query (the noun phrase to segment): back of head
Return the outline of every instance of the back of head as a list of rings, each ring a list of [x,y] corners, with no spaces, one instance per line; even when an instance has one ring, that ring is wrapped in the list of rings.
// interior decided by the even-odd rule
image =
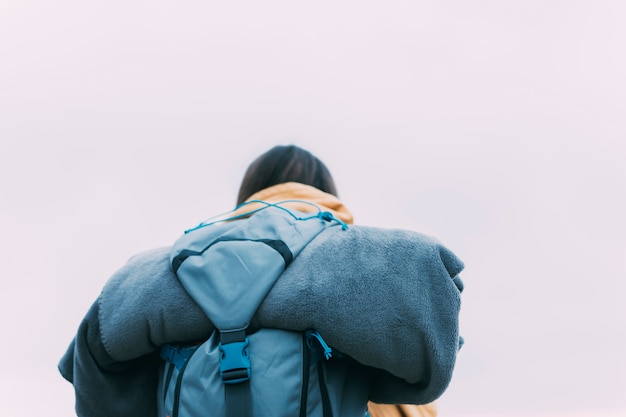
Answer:
[[[255,193],[271,186],[287,182],[296,182],[312,186],[330,194],[337,195],[336,187],[330,172],[323,162],[309,152],[294,145],[284,146],[280,145],[272,148],[260,156],[250,164],[241,183],[237,201],[237,205],[242,203]]]

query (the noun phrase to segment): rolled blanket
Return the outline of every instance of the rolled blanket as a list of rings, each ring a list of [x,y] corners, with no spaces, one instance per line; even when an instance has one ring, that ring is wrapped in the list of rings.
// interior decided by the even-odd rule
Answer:
[[[262,303],[250,326],[295,330],[316,329],[331,346],[369,368],[375,382],[370,399],[383,403],[429,403],[443,393],[451,378],[459,345],[458,320],[462,284],[457,275],[463,268],[463,263],[437,240],[415,232],[352,225],[347,231],[337,227],[327,228],[302,250],[278,280]],[[187,294],[172,271],[169,262],[169,248],[160,248],[135,256],[107,282],[97,302],[59,366],[62,374],[71,382],[79,378],[88,384],[89,379],[80,365],[91,361],[99,365],[88,369],[101,369],[103,373],[116,370],[121,363],[133,364],[131,373],[154,372],[143,368],[155,365],[145,359],[166,343],[205,340],[215,328]],[[147,384],[143,390],[155,389]],[[90,328],[93,334],[85,336]]]

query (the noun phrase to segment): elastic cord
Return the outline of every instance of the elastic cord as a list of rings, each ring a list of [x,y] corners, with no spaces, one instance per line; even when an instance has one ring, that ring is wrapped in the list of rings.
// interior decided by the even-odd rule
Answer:
[[[267,208],[272,207],[282,210],[287,213],[296,220],[309,220],[317,218],[327,221],[335,221],[341,225],[343,230],[347,229],[348,225],[328,211],[322,211],[319,206],[311,202],[302,200],[285,200],[275,203],[271,203],[261,200],[249,200],[237,206],[233,211],[224,213],[210,218],[196,226],[192,228],[185,230],[185,234],[217,223],[235,220],[249,216]],[[317,209],[317,213],[311,216],[305,217],[297,216],[290,210],[280,205],[287,203],[298,203],[307,204]],[[256,204],[263,204],[263,207],[237,215],[233,215],[225,218],[219,218],[233,212],[235,212],[250,204]]]

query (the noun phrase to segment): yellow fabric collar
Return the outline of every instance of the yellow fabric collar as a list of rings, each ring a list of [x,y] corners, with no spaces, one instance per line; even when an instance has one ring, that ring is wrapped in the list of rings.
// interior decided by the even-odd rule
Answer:
[[[254,194],[246,201],[259,200],[270,203],[286,202],[280,205],[304,212],[316,212],[315,207],[301,202],[287,200],[302,200],[313,204],[323,211],[330,211],[335,217],[348,224],[353,224],[353,215],[338,198],[331,194],[322,191],[314,187],[299,183],[293,182],[287,182],[266,188]],[[263,206],[257,203],[250,203],[233,212],[233,216],[243,215],[248,212],[253,211]]]

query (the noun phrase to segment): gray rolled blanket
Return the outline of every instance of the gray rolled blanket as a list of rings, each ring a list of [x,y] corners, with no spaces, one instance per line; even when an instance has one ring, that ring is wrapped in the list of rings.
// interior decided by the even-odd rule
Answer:
[[[450,382],[459,346],[458,321],[462,284],[458,276],[464,264],[437,240],[415,232],[352,225],[347,231],[337,227],[327,228],[302,250],[274,285],[254,316],[251,326],[295,330],[316,329],[330,345],[369,369],[375,380],[370,397],[374,401],[392,403],[427,403],[439,397]],[[97,320],[100,348],[92,346],[98,343],[98,336],[77,337],[59,365],[62,374],[70,381],[83,380],[79,364],[95,352],[106,352],[107,366],[139,361],[155,352],[164,343],[198,341],[206,339],[214,329],[212,324],[187,294],[170,268],[168,247],[138,254],[112,276],[97,301]],[[142,361],[136,373],[152,362]],[[93,358],[96,363],[105,359]],[[95,321],[94,316],[84,322]]]

